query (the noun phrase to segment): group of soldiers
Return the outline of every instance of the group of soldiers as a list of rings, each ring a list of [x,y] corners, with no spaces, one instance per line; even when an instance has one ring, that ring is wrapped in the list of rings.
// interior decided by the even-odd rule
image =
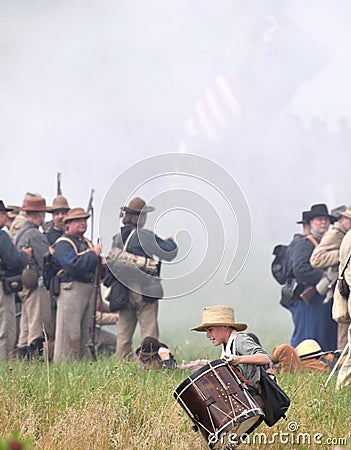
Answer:
[[[294,325],[294,329],[290,344],[283,344],[282,348],[275,348],[277,354],[281,352],[282,358],[276,358],[288,360],[286,369],[294,371],[294,364],[291,349],[296,350],[299,357],[299,347],[302,343],[313,347],[315,351],[309,352],[314,356],[325,355],[329,353],[346,351],[350,338],[350,328],[348,323],[335,322],[333,303],[339,295],[338,286],[338,279],[342,274],[351,287],[350,257],[351,251],[351,207],[341,206],[330,214],[325,204],[314,204],[310,210],[302,212],[302,218],[297,223],[302,225],[302,232],[295,234],[288,248],[289,279],[282,289],[282,304],[290,310]],[[351,349],[339,373],[338,380],[338,388],[351,381]],[[287,286],[291,289],[287,302],[286,298]],[[283,355],[289,346],[288,357]],[[350,297],[348,301],[350,311]]]
[[[92,318],[99,318],[101,324],[106,316],[106,323],[116,323],[119,314],[103,314],[102,310],[109,311],[108,304],[96,301],[96,270],[99,265],[104,270],[100,244],[94,245],[84,237],[87,227],[87,220],[91,215],[82,208],[70,208],[67,199],[61,195],[56,196],[51,206],[47,206],[45,199],[37,194],[26,193],[22,207],[7,205],[0,201],[0,256],[1,272],[0,295],[0,360],[5,362],[15,354],[19,357],[29,359],[43,356],[58,361],[84,358],[89,355],[89,347],[96,349],[100,335],[103,345],[104,338],[108,345],[107,350],[115,352],[115,335],[102,330],[95,334],[95,323]],[[54,253],[56,261],[69,269],[61,272],[59,287],[59,292],[50,292],[44,285],[44,260],[50,253]],[[45,222],[46,213],[52,213],[52,221]],[[94,308],[100,308],[100,314],[96,315]],[[60,302],[54,302],[59,294]],[[96,337],[92,343],[92,336]]]
[[[177,245],[171,237],[163,239],[150,230],[144,229],[147,214],[155,209],[147,205],[143,199],[135,197],[128,204],[121,207],[123,225],[120,232],[113,237],[112,249],[106,259],[102,254],[101,243],[93,244],[85,235],[90,212],[80,207],[71,208],[66,198],[60,194],[53,199],[52,206],[47,206],[46,199],[37,194],[26,193],[22,207],[0,205],[0,267],[1,271],[0,296],[0,360],[7,362],[14,354],[25,359],[42,358],[54,362],[77,360],[97,357],[99,352],[116,353],[118,360],[130,357],[132,353],[132,339],[137,324],[139,324],[142,338],[151,337],[157,339],[159,335],[158,320],[158,301],[163,295],[160,273],[161,260],[173,260],[177,254]],[[106,263],[112,253],[118,257],[121,251],[141,264],[136,266],[145,276],[138,280],[120,281],[121,274],[110,270]],[[118,319],[117,335],[102,326],[116,324]],[[102,283],[109,288],[104,299],[101,293]],[[52,221],[45,222],[46,213],[52,214]],[[134,270],[130,273],[135,276]]]

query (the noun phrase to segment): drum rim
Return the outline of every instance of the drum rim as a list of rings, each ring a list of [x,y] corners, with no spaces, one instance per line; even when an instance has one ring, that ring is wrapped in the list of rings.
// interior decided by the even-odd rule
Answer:
[[[175,398],[177,398],[176,394],[180,396],[180,391],[183,392],[186,387],[193,382],[197,380],[197,378],[201,376],[212,368],[216,368],[219,366],[227,366],[230,368],[228,364],[222,359],[218,359],[208,363],[204,366],[198,369],[186,378],[175,390],[174,394]]]
[[[252,412],[256,409],[249,410],[249,416],[246,420],[257,417],[257,419],[255,423],[245,431],[239,435],[238,434],[238,438],[239,438],[245,434],[249,434],[253,431],[261,424],[264,419],[264,414],[262,410],[258,407],[257,409],[262,412],[259,414],[255,414]],[[238,425],[242,424],[246,421],[245,420],[240,422],[234,422],[234,419],[233,419],[220,429],[216,431],[216,435],[218,435],[218,441],[222,438],[221,434],[230,432],[234,427],[234,425]],[[209,447],[212,449],[217,444],[210,445],[209,440],[208,438],[204,440],[206,440]],[[204,438],[205,438],[204,434],[202,433],[201,433]],[[197,423],[195,424],[199,427]]]

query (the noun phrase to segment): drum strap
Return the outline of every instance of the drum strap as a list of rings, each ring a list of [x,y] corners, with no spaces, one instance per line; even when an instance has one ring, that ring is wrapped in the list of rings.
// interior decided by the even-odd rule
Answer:
[[[230,367],[234,372],[241,380],[242,381],[247,385],[250,385],[249,381],[247,379],[235,366],[231,365],[230,366]]]
[[[232,353],[235,355],[237,354],[236,347],[236,339],[238,335],[236,332],[234,336],[233,332],[230,336],[228,341],[222,353],[221,357],[223,358],[224,354],[227,353]],[[231,365],[230,366],[230,367],[233,371],[246,385],[250,385],[249,381],[247,379],[235,366]]]

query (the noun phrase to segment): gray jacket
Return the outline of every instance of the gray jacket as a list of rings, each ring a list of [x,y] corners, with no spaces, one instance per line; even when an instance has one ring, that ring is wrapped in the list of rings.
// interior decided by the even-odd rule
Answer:
[[[231,334],[228,344],[230,345],[230,353],[234,355],[251,355],[259,353],[267,355],[271,360],[271,357],[268,352],[267,352],[248,335],[244,333],[237,333],[236,336]],[[237,366],[243,375],[258,392],[261,393],[261,389],[259,384],[260,380],[260,370],[259,366],[252,364],[240,364]],[[225,351],[225,346],[222,352],[221,358],[223,358]],[[268,366],[262,366],[264,369],[268,368]]]
[[[32,257],[29,261],[29,265],[31,269],[35,270],[39,276],[42,276],[43,262],[43,258],[45,254],[49,251],[49,245],[46,236],[42,233],[39,230],[31,221],[27,220],[19,231],[16,236],[16,245],[19,250],[23,247],[32,247]]]

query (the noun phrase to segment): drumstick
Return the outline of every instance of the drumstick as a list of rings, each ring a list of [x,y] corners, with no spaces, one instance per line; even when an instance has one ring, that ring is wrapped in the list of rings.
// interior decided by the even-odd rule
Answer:
[[[324,385],[321,385],[325,388],[329,382],[331,378],[336,370],[338,366],[338,365],[342,358],[345,354],[349,346],[349,345],[348,341],[342,352],[340,355],[339,359],[338,359],[329,375],[329,376]]]

